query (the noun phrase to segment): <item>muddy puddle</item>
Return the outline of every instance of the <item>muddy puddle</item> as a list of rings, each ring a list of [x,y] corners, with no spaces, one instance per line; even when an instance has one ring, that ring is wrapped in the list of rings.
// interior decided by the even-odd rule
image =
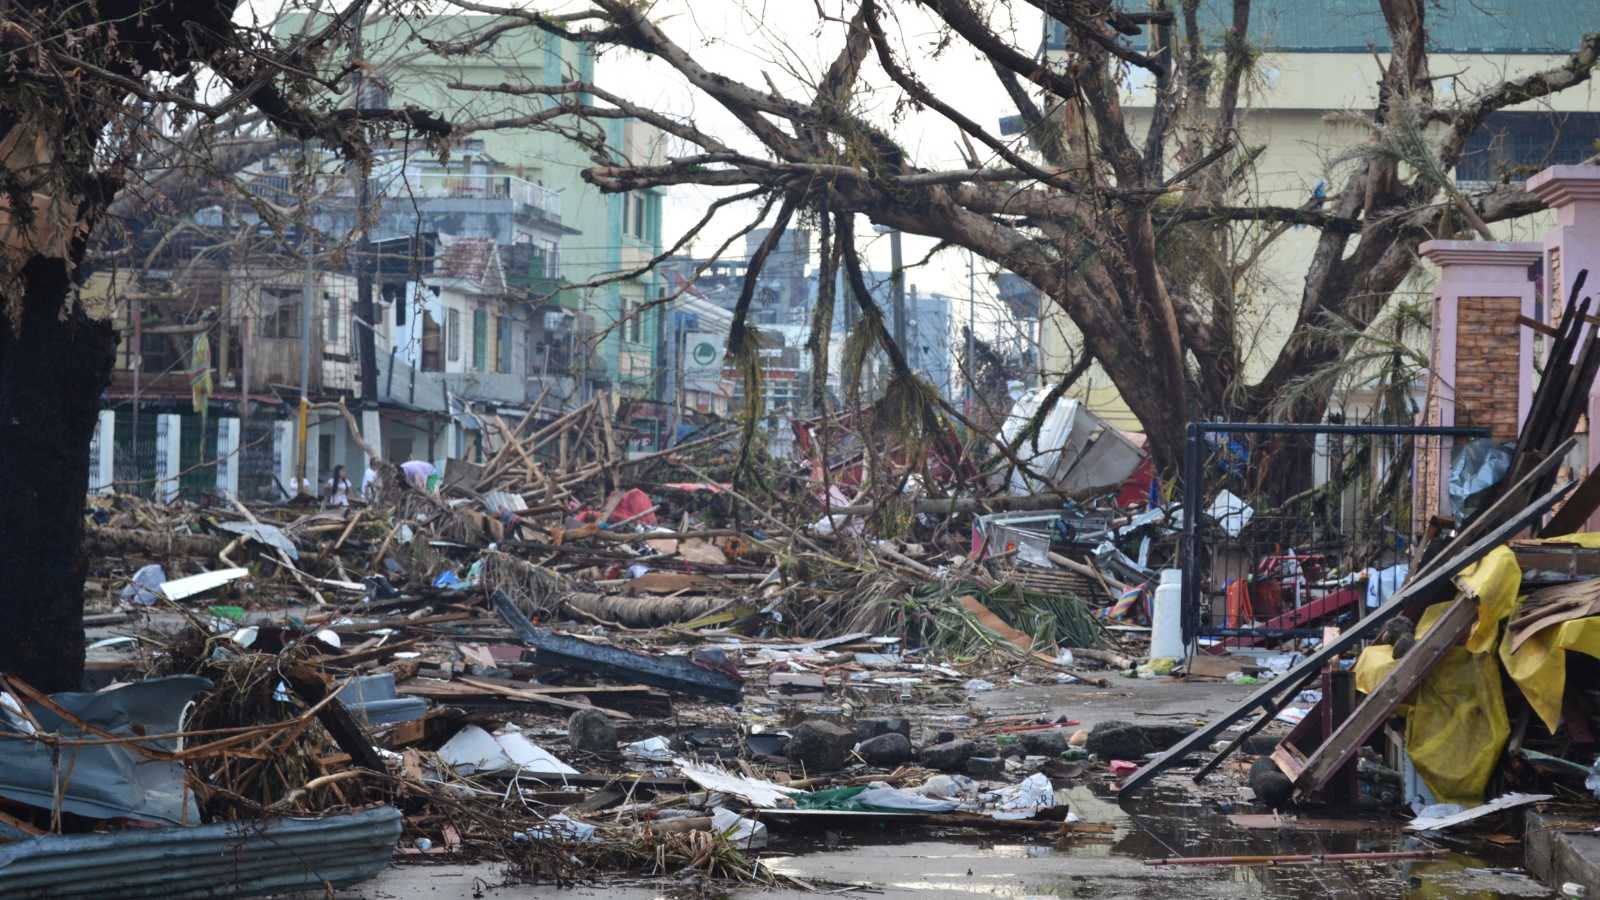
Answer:
[[[776,833],[765,859],[774,870],[804,880],[860,887],[859,896],[1121,897],[1172,900],[1212,897],[1304,898],[1339,897],[1478,898],[1555,896],[1550,890],[1522,872],[1520,846],[1502,846],[1480,839],[1450,841],[1424,840],[1375,819],[1311,821],[1311,813],[1281,825],[1255,807],[1209,798],[1188,799],[1182,791],[1165,788],[1149,791],[1121,806],[1107,790],[1082,787],[1072,790],[1072,808],[1086,821],[1112,824],[1116,831],[1108,836],[1077,836],[1066,843],[1022,834],[977,838],[970,832],[888,828]],[[1446,855],[1432,859],[1346,862],[1272,866],[1151,866],[1145,860],[1173,856],[1387,853],[1439,849]]]

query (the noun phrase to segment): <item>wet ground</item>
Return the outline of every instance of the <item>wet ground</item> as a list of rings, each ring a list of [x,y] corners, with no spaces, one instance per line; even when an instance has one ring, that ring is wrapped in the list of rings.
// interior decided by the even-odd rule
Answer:
[[[1278,898],[1367,897],[1445,898],[1554,897],[1554,892],[1521,872],[1522,847],[1476,837],[1428,841],[1404,834],[1393,820],[1334,818],[1332,813],[1304,810],[1292,821],[1280,821],[1251,803],[1238,772],[1225,767],[1199,787],[1182,774],[1163,775],[1155,787],[1120,804],[1103,769],[1092,768],[1067,797],[1073,811],[1085,821],[1113,825],[1113,834],[1079,836],[1059,844],[1051,837],[1015,832],[984,834],[923,828],[865,828],[846,831],[772,829],[769,848],[759,856],[778,875],[814,886],[821,894],[790,887],[733,889],[731,896],[764,900],[815,896],[1000,898],[1059,897],[1195,900],[1213,897]],[[1254,687],[1163,679],[1137,681],[1111,675],[1108,688],[1052,684],[1013,685],[996,673],[997,690],[962,696],[916,689],[865,691],[823,698],[748,698],[741,717],[771,727],[793,724],[831,706],[834,713],[906,715],[922,729],[959,727],[958,720],[1015,715],[1074,719],[1085,729],[1110,719],[1200,725],[1254,691]],[[567,889],[522,885],[500,886],[505,879],[496,865],[405,865],[337,896],[378,900],[583,897],[632,898],[728,896],[724,885],[706,885],[695,879],[614,879]],[[1438,849],[1444,856],[1426,860],[1344,862],[1303,865],[1158,866],[1146,861],[1166,857],[1395,852]],[[123,632],[114,628],[91,631],[91,639]]]
[[[1115,823],[1117,832],[1109,837],[1083,836],[1061,845],[1050,838],[1014,835],[984,837],[926,829],[907,832],[885,829],[808,833],[773,831],[771,847],[761,856],[774,872],[812,884],[828,895],[852,897],[1141,898],[1160,900],[1237,897],[1262,898],[1386,897],[1431,898],[1552,897],[1554,893],[1520,871],[1520,849],[1475,840],[1457,847],[1407,836],[1391,825],[1346,821],[1336,830],[1313,830],[1292,822],[1277,828],[1248,828],[1235,824],[1215,800],[1192,800],[1165,786],[1123,806],[1086,788],[1074,790],[1073,806],[1085,820]],[[564,896],[637,898],[693,896],[701,886],[689,881],[644,881],[562,890],[526,886],[492,887],[498,879],[493,868],[413,868],[396,869],[354,896],[401,899],[458,897],[515,898]],[[1271,866],[1156,866],[1145,861],[1171,855],[1214,856],[1383,852],[1432,849],[1448,851],[1440,859]],[[781,898],[813,896],[797,889],[734,890],[739,898]]]
[[[875,827],[845,831],[772,829],[770,844],[760,857],[776,873],[815,886],[823,895],[868,898],[933,897],[1000,898],[1059,897],[1194,900],[1213,897],[1276,898],[1375,897],[1436,898],[1549,897],[1556,894],[1521,871],[1522,848],[1484,839],[1426,840],[1405,834],[1394,820],[1337,818],[1309,809],[1282,823],[1249,802],[1249,793],[1225,769],[1198,787],[1183,774],[1163,776],[1153,788],[1120,803],[1103,772],[1091,775],[1067,797],[1074,812],[1086,821],[1112,824],[1114,834],[1077,836],[1059,845],[1053,837],[1019,833],[977,835],[969,831]],[[1227,708],[1251,689],[1222,684],[1115,680],[1105,689],[1070,686],[1010,686],[968,699],[988,715],[1031,713],[1072,716],[1086,727],[1107,719],[1202,721]],[[494,867],[401,867],[345,896],[389,900],[423,898],[652,897],[725,896],[694,881],[654,880],[612,881],[565,890],[524,886],[494,887],[500,879]],[[1444,851],[1438,859],[1239,866],[1157,866],[1146,861],[1165,857]],[[731,896],[764,900],[821,896],[792,888],[742,888]],[[910,716],[936,713],[935,709],[905,709]]]

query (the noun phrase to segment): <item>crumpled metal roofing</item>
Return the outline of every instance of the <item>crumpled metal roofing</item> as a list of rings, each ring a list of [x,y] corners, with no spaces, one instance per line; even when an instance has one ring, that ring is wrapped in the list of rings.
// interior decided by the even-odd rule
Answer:
[[[248,896],[350,885],[375,876],[389,864],[403,824],[397,809],[386,806],[351,814],[314,819],[277,818],[261,822],[220,823],[187,828],[127,829],[109,833],[39,837],[0,846],[0,898],[162,898],[166,900]]]

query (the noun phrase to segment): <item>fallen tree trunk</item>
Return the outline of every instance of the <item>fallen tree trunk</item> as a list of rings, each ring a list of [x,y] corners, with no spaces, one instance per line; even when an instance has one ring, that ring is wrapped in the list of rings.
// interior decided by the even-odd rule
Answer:
[[[689,622],[714,612],[729,604],[727,598],[698,596],[670,597],[648,596],[611,596],[599,594],[574,592],[566,595],[561,600],[563,609],[570,614],[593,617],[631,628],[654,628]]]
[[[228,541],[215,536],[156,532],[143,530],[91,526],[85,530],[84,549],[89,554],[97,556],[144,556],[161,561],[174,556],[214,557],[227,546]]]

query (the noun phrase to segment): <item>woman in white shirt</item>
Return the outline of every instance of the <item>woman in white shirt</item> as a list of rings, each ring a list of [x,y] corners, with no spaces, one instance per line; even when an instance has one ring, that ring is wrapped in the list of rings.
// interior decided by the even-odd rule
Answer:
[[[341,464],[335,466],[333,474],[328,486],[328,502],[329,506],[348,507],[350,503],[351,483],[345,475],[345,466]]]

